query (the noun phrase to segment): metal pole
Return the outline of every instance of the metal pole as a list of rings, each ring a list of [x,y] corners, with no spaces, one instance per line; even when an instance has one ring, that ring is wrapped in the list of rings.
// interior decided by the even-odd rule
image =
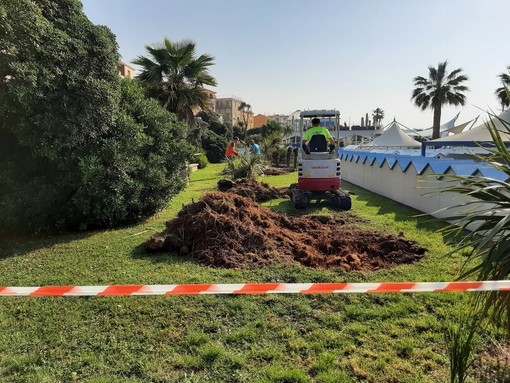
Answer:
[[[301,142],[304,136],[303,135],[303,125],[304,119],[303,121],[303,116],[301,113],[300,120],[300,137],[299,135]],[[299,143],[299,147],[301,147],[301,143],[300,141]],[[299,150],[299,153],[301,153],[301,150]]]

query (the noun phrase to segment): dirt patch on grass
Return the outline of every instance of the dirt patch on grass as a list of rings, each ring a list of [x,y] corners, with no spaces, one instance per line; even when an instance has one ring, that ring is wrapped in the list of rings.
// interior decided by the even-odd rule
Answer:
[[[322,216],[290,217],[261,207],[252,200],[235,194],[218,192],[204,195],[199,202],[185,206],[174,220],[167,222],[165,231],[151,238],[146,245],[147,251],[175,251],[181,255],[194,257],[207,266],[241,269],[252,269],[267,265],[284,264],[301,264],[308,267],[324,269],[342,268],[346,270],[375,270],[413,262],[423,257],[426,249],[404,238],[402,233],[399,237],[362,229],[363,220],[346,212],[332,217]]]
[[[258,181],[250,179],[240,179],[234,182],[229,180],[218,180],[218,190],[224,192],[233,193],[250,199],[257,202],[265,202],[273,199],[282,198],[289,198],[289,192],[288,188],[276,188],[272,187],[266,183],[259,183]]]
[[[291,171],[295,171],[295,169],[291,168],[292,169],[286,168],[281,168],[269,167],[263,170],[264,175],[269,176],[284,175],[290,173]]]

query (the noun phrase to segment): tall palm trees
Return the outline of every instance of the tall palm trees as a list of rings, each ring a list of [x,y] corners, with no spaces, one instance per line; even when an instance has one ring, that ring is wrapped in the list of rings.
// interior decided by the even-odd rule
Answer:
[[[372,115],[375,127],[378,128],[380,128],[381,122],[384,117],[384,111],[380,108],[375,108],[377,109],[373,110]]]
[[[498,76],[503,84],[503,86],[497,89],[495,93],[502,107],[502,111],[506,107],[510,106],[510,100],[508,96],[507,89],[505,89],[510,87],[510,66],[506,66],[509,73],[502,73]]]
[[[463,93],[469,90],[467,86],[461,85],[469,78],[461,73],[463,69],[459,68],[454,70],[449,74],[446,69],[447,65],[447,61],[438,64],[437,68],[429,66],[429,75],[428,79],[418,76],[413,79],[415,88],[412,94],[412,98],[417,106],[424,110],[430,107],[433,111],[433,133],[432,138],[439,138],[440,134],[439,130],[441,117],[441,110],[443,105],[465,105],[466,98]]]
[[[194,124],[193,110],[197,108],[207,109],[208,103],[208,97],[203,85],[216,86],[216,80],[208,73],[208,68],[214,64],[214,58],[206,53],[196,58],[195,43],[190,40],[185,40],[175,43],[165,38],[163,44],[155,44],[146,47],[149,57],[139,56],[133,63],[142,67],[142,72],[136,77],[145,87],[149,96],[158,99],[164,107],[189,123]]]

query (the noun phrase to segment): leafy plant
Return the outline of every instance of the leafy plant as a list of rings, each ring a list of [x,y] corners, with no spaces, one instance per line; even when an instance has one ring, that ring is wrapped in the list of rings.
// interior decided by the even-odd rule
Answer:
[[[195,160],[198,164],[198,169],[202,169],[206,167],[209,163],[205,150],[201,149],[199,149],[199,155],[198,152],[195,156]]]
[[[476,344],[477,339],[476,334],[479,324],[478,318],[475,313],[464,313],[459,316],[458,320],[448,326],[445,332],[445,339],[448,352],[448,356],[450,363],[450,383],[463,383],[467,380],[468,375],[474,364],[475,359],[473,354]]]
[[[485,124],[493,139],[496,148],[491,150],[491,155],[483,160],[490,162],[491,166],[509,176],[504,180],[495,179],[477,175],[467,177],[451,176],[452,179],[459,181],[457,185],[444,190],[443,192],[456,193],[470,197],[469,201],[461,206],[457,205],[451,208],[458,211],[447,219],[457,223],[448,227],[445,231],[452,234],[461,239],[455,251],[460,252],[465,252],[467,256],[463,274],[461,278],[475,277],[479,280],[503,280],[508,278],[510,271],[510,185],[510,152],[502,138],[501,133],[510,134],[510,124],[490,112],[491,120]],[[508,292],[489,292],[478,295],[479,302],[485,302],[482,306],[482,315],[492,312],[492,318],[499,318],[505,309],[510,318],[510,298]],[[496,123],[503,127],[500,132]]]
[[[283,138],[280,132],[275,131],[264,137],[260,143],[261,150],[266,154],[266,157],[270,156],[271,152],[278,151],[280,146],[281,146],[283,139]]]
[[[264,165],[261,156],[257,155],[250,156],[246,156],[242,155],[239,159],[227,159],[226,167],[223,171],[223,174],[235,180],[243,178],[254,179],[259,175],[263,173]]]

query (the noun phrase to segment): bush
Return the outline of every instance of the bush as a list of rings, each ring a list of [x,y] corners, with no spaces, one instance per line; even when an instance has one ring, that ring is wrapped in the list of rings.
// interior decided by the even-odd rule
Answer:
[[[140,87],[131,80],[120,81],[117,73],[118,55],[114,36],[107,28],[93,25],[82,12],[81,3],[77,0],[36,1],[20,0],[13,2],[4,2],[0,12],[0,78],[10,80],[0,82],[0,206],[3,213],[0,217],[0,225],[31,230],[52,229],[71,229],[110,226],[134,222],[165,206],[171,196],[184,186],[179,174],[191,151],[185,142],[186,126],[153,101],[146,100]]]
[[[199,149],[199,155],[195,154],[195,158],[193,162],[198,163],[198,169],[202,169],[206,167],[209,163],[209,162],[206,155],[205,150],[201,149]]]
[[[202,146],[205,151],[207,158],[210,163],[218,163],[222,162],[225,158],[225,154],[228,143],[228,140],[224,137],[220,136],[212,131],[208,131],[202,140]]]
[[[207,129],[221,136],[227,137],[232,135],[232,128],[229,124],[222,122],[220,115],[214,112],[210,111],[201,111],[198,115],[202,120],[208,124]]]

